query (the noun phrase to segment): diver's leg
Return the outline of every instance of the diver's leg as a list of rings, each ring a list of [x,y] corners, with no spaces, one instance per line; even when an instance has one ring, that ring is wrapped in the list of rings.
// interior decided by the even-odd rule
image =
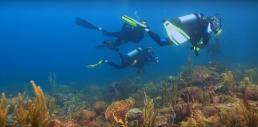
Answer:
[[[108,43],[107,48],[111,49],[115,51],[119,51],[119,48],[118,48],[121,44],[122,46],[123,41],[118,38],[119,39],[114,40],[116,41],[110,41],[112,42]]]
[[[119,55],[121,62],[121,63],[125,63],[126,62],[126,58],[125,57],[127,56],[123,55],[120,51],[119,54]]]
[[[117,64],[113,62],[109,61],[107,61],[107,65],[108,64],[113,67],[119,69],[125,68],[130,65],[128,62],[127,58],[126,57],[126,56],[121,53],[119,53],[120,61],[121,59],[121,64]]]
[[[79,17],[76,17],[76,24],[83,27],[90,29],[101,30],[101,27],[99,27],[93,24],[86,20]]]
[[[121,69],[126,67],[121,64],[117,64],[113,62],[108,61],[107,64],[117,69]]]
[[[123,40],[122,40],[118,38],[112,43],[113,47],[118,47],[122,45],[124,43]]]
[[[105,40],[100,44],[95,47],[98,48],[108,48],[112,46],[113,44],[111,43],[114,43],[110,40]]]
[[[120,32],[109,32],[105,30],[102,30],[102,33],[107,36],[115,37],[119,37],[120,36]]]
[[[103,64],[108,62],[108,60],[104,59],[99,60],[97,63],[94,64],[90,64],[86,66],[89,68],[95,68]]]
[[[174,43],[172,43],[166,38],[162,38],[156,33],[152,31],[148,31],[149,36],[159,45],[161,46],[165,46],[173,44]]]
[[[110,40],[104,40],[102,43],[102,44],[96,46],[96,48],[107,48],[115,51],[119,51],[119,50],[116,45],[118,45],[116,43]]]

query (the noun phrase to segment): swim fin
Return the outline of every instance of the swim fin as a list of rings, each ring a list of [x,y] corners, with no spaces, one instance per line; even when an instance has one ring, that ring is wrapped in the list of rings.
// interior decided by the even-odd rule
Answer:
[[[140,22],[126,15],[123,15],[122,18],[124,21],[134,27],[139,27],[137,26],[144,28],[148,27],[147,26],[147,25]]]
[[[177,45],[187,42],[189,39],[190,41],[190,37],[181,29],[176,26],[169,21],[167,20],[163,22],[163,26],[165,27],[167,34],[169,38],[173,43]]]
[[[99,61],[95,64],[93,64],[87,65],[87,68],[95,68],[107,62],[107,60],[101,60]]]
[[[86,20],[83,19],[79,17],[76,17],[76,24],[84,27],[90,29],[101,30],[101,28],[91,23]]]

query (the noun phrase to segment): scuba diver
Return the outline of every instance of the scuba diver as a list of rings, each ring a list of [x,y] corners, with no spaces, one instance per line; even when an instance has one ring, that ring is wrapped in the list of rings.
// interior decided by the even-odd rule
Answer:
[[[191,49],[193,50],[196,56],[198,56],[200,52],[200,49],[204,47],[208,44],[210,37],[214,34],[217,36],[221,34],[222,31],[221,26],[221,20],[219,16],[215,16],[207,17],[200,13],[194,13],[192,14],[191,14],[175,18],[172,21],[166,20],[163,21],[163,24],[166,30],[168,37],[164,38],[161,37],[157,34],[149,29],[148,27],[144,28],[145,30],[155,42],[161,46],[174,45],[179,45],[189,41],[192,45]]]
[[[110,40],[104,40],[101,45],[98,45],[97,48],[108,48],[117,51],[119,46],[128,42],[130,42],[139,43],[144,37],[145,31],[146,30],[142,29],[146,27],[146,22],[142,20],[143,21],[139,22],[125,15],[121,17],[125,22],[123,25],[121,30],[117,32],[112,32],[105,30],[104,29],[93,24],[81,18],[77,17],[76,20],[76,24],[77,24],[86,28],[93,29],[102,32],[104,35],[117,38],[114,41]]]
[[[159,63],[159,61],[158,57],[155,56],[153,51],[151,47],[147,47],[145,48],[138,48],[133,50],[126,54],[119,53],[120,59],[121,59],[121,63],[119,64],[113,62],[106,59],[100,60],[98,63],[89,65],[86,67],[91,68],[95,68],[105,63],[117,69],[121,69],[126,68],[130,66],[135,67],[137,69],[138,73],[140,73],[144,71],[144,66],[149,63]]]

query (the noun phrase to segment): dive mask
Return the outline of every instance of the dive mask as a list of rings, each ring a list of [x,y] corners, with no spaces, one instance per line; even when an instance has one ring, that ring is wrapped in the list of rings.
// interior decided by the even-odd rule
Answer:
[[[218,16],[213,16],[210,18],[211,24],[211,28],[213,32],[214,32],[216,36],[219,36],[220,35],[222,31],[221,26],[221,18]]]

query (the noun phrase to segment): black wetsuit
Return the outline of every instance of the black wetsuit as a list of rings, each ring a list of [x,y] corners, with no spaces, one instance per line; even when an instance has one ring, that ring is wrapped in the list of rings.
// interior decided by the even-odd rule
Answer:
[[[125,55],[120,53],[119,56],[120,54],[121,63],[119,64],[109,61],[106,63],[113,67],[117,69],[122,69],[127,67],[132,66],[136,68],[137,68],[138,72],[143,72],[144,68],[145,65],[149,63],[157,63],[158,61],[157,57],[154,56],[153,52],[145,48],[144,49],[140,48],[138,48],[136,53],[132,55],[129,55],[131,52]],[[132,52],[135,51],[134,49]]]
[[[116,38],[115,41],[113,41],[107,45],[104,43],[108,40],[105,40],[101,46],[98,47],[106,47],[112,49],[117,49],[117,47],[125,43],[130,42],[139,43],[144,37],[144,33],[145,33],[144,29],[143,29],[140,27],[134,27],[126,23],[124,23],[122,28],[120,32],[111,32],[104,30],[102,30],[103,34],[107,36],[115,37]],[[110,41],[109,39],[108,41]]]
[[[209,19],[202,14],[198,13],[200,14],[194,14],[197,18],[196,20],[186,23],[181,23],[178,18],[173,19],[171,22],[175,25],[180,28],[190,37],[190,41],[193,46],[196,47],[200,48],[204,47],[208,43],[210,36],[210,35],[207,31],[208,26],[209,22]],[[165,46],[173,44],[169,38],[161,38],[159,35],[152,31],[148,31],[148,33],[153,40],[158,44],[161,46]],[[198,43],[202,40],[203,43],[201,44]],[[196,55],[198,55],[197,53]]]
[[[122,29],[118,32],[111,32],[101,28],[81,18],[77,17],[76,20],[76,24],[77,24],[86,28],[93,29],[102,32],[104,35],[112,37],[116,37],[115,38],[114,42],[111,38],[111,40],[104,40],[102,44],[97,46],[97,48],[102,48],[104,47],[115,50],[118,50],[118,47],[123,44],[129,42],[139,43],[144,37],[145,31],[143,28],[139,27],[135,27],[130,25],[126,23],[123,24]]]

